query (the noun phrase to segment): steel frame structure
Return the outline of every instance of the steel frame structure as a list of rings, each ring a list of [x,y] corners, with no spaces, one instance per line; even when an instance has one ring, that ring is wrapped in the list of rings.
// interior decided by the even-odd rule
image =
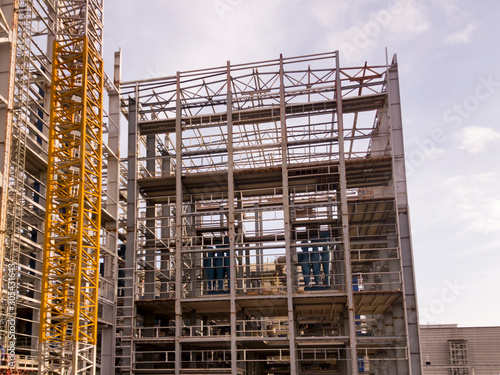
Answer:
[[[24,184],[26,149],[26,136],[27,124],[31,110],[29,105],[30,99],[30,82],[32,78],[29,71],[30,67],[29,52],[31,48],[32,30],[30,25],[33,12],[30,4],[22,3],[18,6],[24,10],[15,13],[15,24],[17,24],[16,35],[11,34],[7,40],[16,40],[14,49],[16,54],[13,73],[15,77],[13,87],[12,97],[15,104],[10,113],[12,125],[10,137],[9,170],[7,174],[8,178],[8,192],[5,206],[5,245],[3,255],[3,269],[11,272],[4,272],[2,276],[2,291],[0,329],[5,346],[9,346],[7,338],[10,326],[14,322],[17,309],[17,291],[18,280],[17,265],[19,261],[21,249],[22,207]]]
[[[407,204],[402,131],[396,59],[389,65],[341,68],[337,52],[322,54],[219,67],[179,73],[175,76],[121,84],[122,93],[130,98],[121,107],[129,122],[126,199],[127,203],[127,242],[119,293],[118,348],[118,372],[122,374],[168,373],[267,374],[279,372],[294,374],[421,373],[415,289]]]

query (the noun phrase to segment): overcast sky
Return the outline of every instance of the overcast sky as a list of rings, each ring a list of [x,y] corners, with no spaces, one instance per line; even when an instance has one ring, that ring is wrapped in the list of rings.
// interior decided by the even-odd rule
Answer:
[[[227,60],[237,63],[274,59],[281,53],[286,57],[339,50],[342,66],[358,66],[366,61],[372,65],[385,65],[385,48],[398,55],[415,266],[421,323],[456,323],[462,326],[500,325],[500,194],[500,70],[500,2],[495,0],[422,0],[416,1],[336,0],[105,0],[105,59],[108,72],[112,72],[113,51],[123,47],[123,81],[172,75],[176,72],[225,65]]]

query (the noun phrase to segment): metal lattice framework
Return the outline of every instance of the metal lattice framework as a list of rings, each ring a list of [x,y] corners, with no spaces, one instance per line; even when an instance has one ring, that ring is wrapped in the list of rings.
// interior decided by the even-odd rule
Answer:
[[[127,192],[127,242],[118,303],[121,310],[117,324],[120,334],[117,368],[123,375],[156,372],[182,374],[195,370],[205,373],[230,374],[311,374],[319,371],[332,374],[385,373],[409,374],[421,372],[415,297],[407,210],[396,58],[391,65],[340,66],[338,52],[241,64],[179,73],[175,76],[123,83],[121,92],[130,98],[122,108],[129,121]]]
[[[32,6],[30,2],[20,1],[17,5],[17,34],[15,38],[16,57],[15,61],[14,108],[12,112],[12,136],[10,155],[9,182],[6,216],[6,232],[4,252],[4,271],[2,275],[2,298],[0,310],[2,319],[0,319],[0,332],[2,336],[2,343],[8,346],[7,339],[8,332],[16,318],[18,271],[17,271],[21,248],[21,239],[22,207],[24,187],[24,172],[26,152],[26,130],[30,117],[30,83],[32,79],[30,71],[29,51],[31,47],[32,30],[31,26]]]
[[[59,1],[57,7],[57,31],[53,54],[53,79],[52,88],[45,235],[40,333],[41,351],[40,374],[95,374],[97,328],[100,233],[101,211],[103,85],[104,78],[101,54],[102,40],[102,1]]]
[[[230,88],[233,94],[232,122],[234,127],[234,146],[238,159],[236,169],[274,167],[281,165],[279,113],[280,97],[280,76],[274,60],[257,63],[238,65],[232,69]],[[332,115],[324,115],[333,111],[336,105],[335,92],[336,69],[326,62],[332,55],[314,57],[319,63],[318,67],[296,67],[283,73],[283,84],[285,91],[284,105],[290,124],[287,129],[290,144],[289,157],[291,163],[321,162],[338,160],[338,150],[332,145],[338,136],[330,125]],[[227,82],[225,68],[215,68],[202,71],[182,72],[186,83],[180,88],[182,125],[185,129],[182,141],[183,156],[182,167],[185,173],[217,172],[227,170],[227,119],[226,102]],[[346,158],[364,157],[369,146],[370,134],[377,125],[366,121],[357,111],[374,109],[382,103],[385,97],[383,76],[386,66],[366,66],[339,69],[339,78],[343,85],[341,96],[348,105],[348,113],[353,113],[346,124]],[[139,115],[141,134],[146,136],[175,129],[176,77],[167,77],[161,80],[141,83],[139,91],[141,109]],[[163,146],[170,154],[175,147],[175,139],[171,139],[168,134]],[[306,115],[316,120],[306,126],[300,122],[300,117]],[[287,64],[300,64],[301,58],[287,60]],[[124,88],[126,94],[134,94],[135,86]]]

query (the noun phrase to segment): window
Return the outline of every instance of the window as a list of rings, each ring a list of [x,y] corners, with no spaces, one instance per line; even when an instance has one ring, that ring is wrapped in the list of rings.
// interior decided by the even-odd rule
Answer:
[[[450,375],[471,375],[469,364],[468,357],[468,346],[466,340],[448,340],[449,347],[450,371]]]

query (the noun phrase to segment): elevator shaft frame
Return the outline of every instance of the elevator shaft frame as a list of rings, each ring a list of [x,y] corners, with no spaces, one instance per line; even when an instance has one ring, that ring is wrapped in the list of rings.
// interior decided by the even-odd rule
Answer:
[[[18,280],[18,266],[21,248],[21,230],[25,167],[26,147],[26,129],[31,115],[30,110],[30,82],[32,78],[29,71],[30,66],[28,55],[31,47],[32,29],[30,23],[32,16],[32,3],[23,1],[15,2],[17,30],[12,33],[11,38],[15,40],[14,47],[16,51],[13,94],[14,102],[11,121],[12,129],[9,159],[10,163],[8,185],[8,192],[6,202],[6,214],[5,246],[3,252],[3,267],[0,311],[2,318],[0,322],[0,342],[8,348],[12,340],[8,339],[9,329],[14,328],[17,308]]]

